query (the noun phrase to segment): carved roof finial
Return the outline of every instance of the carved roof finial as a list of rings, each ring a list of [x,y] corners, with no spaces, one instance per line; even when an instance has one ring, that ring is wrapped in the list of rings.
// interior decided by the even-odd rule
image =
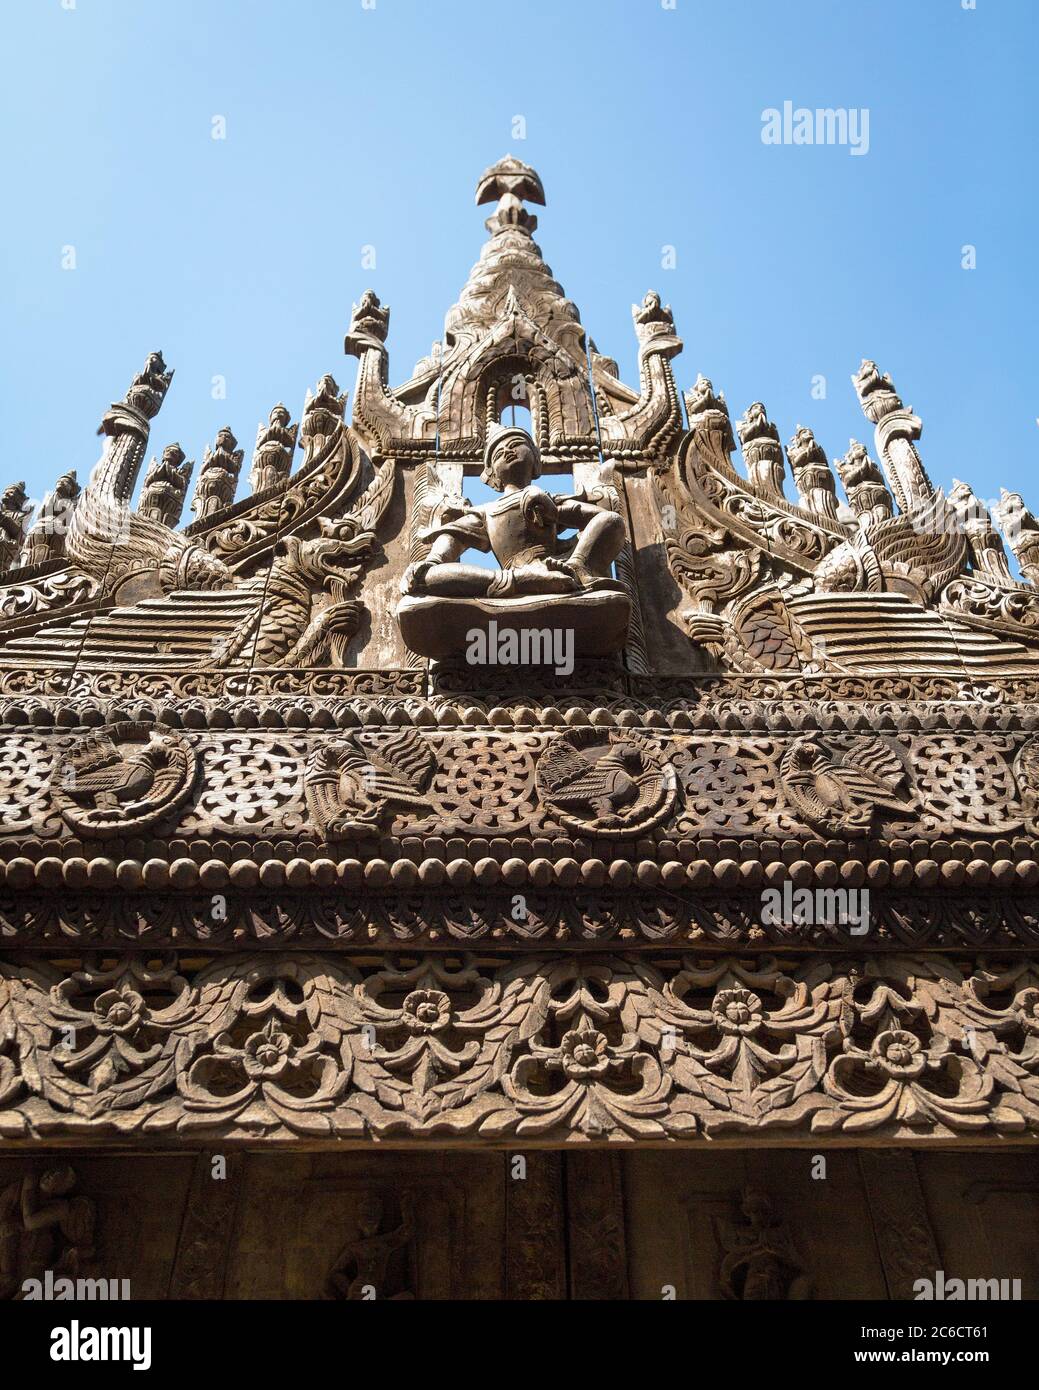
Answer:
[[[135,376],[125,396],[125,402],[139,411],[149,420],[153,419],[159,410],[172,381],[173,371],[166,366],[161,351],[149,353],[143,370]]]
[[[477,205],[498,200],[498,208],[485,224],[488,230],[494,235],[511,227],[531,233],[537,228],[537,218],[523,207],[523,200],[545,206],[543,185],[537,171],[511,155],[507,155],[485,171],[478,183],[476,194]]]
[[[480,178],[476,193],[476,204],[480,205],[501,199],[508,193],[517,198],[545,206],[545,197],[542,182],[536,170],[509,154],[487,169]]]
[[[372,348],[382,352],[388,333],[390,314],[389,306],[384,306],[375,292],[367,288],[362,295],[360,302],[353,306],[349,329],[344,341],[345,354],[360,357],[366,351]]]

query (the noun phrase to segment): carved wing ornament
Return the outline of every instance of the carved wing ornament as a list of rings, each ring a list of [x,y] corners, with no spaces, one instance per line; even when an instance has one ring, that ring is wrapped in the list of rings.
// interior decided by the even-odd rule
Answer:
[[[794,741],[781,758],[780,771],[783,788],[795,808],[807,822],[832,835],[862,836],[871,833],[876,815],[885,810],[905,817],[918,807],[917,794],[909,789],[910,776],[903,751],[894,742],[872,739],[858,742],[853,750],[840,750],[820,739],[801,738]]]
[[[376,747],[366,747],[359,737],[317,748],[308,764],[306,788],[309,809],[315,824],[328,840],[373,836],[391,823],[396,814],[407,813],[421,818],[433,809],[425,794],[433,775],[436,758],[432,748],[417,729],[404,729]]]

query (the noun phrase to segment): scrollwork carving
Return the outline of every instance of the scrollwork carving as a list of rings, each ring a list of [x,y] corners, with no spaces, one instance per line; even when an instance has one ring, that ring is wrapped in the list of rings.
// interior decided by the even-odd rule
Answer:
[[[0,966],[0,1135],[82,1138],[98,1131],[203,1137],[413,1138],[441,1144],[450,1136],[513,1144],[524,1137],[561,1142],[701,1141],[716,1134],[773,1144],[777,1133],[806,1142],[823,1134],[944,1142],[995,1133],[1039,1134],[1038,980],[1030,962],[971,962],[888,954],[869,958],[654,958],[594,955],[489,960],[449,954],[352,962],[340,956],[268,953],[201,964],[126,957],[73,969],[51,962]]]

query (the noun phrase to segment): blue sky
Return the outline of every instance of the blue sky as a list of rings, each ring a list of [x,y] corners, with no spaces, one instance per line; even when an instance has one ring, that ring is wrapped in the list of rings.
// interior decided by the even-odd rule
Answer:
[[[35,498],[70,466],[85,479],[98,454],[95,426],[152,348],[161,347],[177,378],[151,436],[154,450],[176,438],[195,460],[225,422],[250,453],[257,423],[282,398],[297,419],[306,388],[329,369],[352,394],[356,363],[341,353],[351,305],[370,284],[391,307],[391,378],[403,382],[434,339],[486,236],[473,197],[479,172],[509,150],[537,167],[547,190],[536,239],[602,351],[617,358],[626,380],[637,381],[630,305],[653,286],[670,302],[686,346],[674,367],[684,390],[702,370],[727,395],[734,417],[762,398],[786,443],[798,422],[812,426],[831,457],[854,435],[873,443],[848,379],[863,356],[873,356],[924,420],[923,457],[936,484],[963,476],[985,498],[1013,486],[1039,509],[1035,86],[1039,4],[1020,0],[869,0],[675,0],[450,0],[175,0],[6,0],[0,110],[6,214],[0,225],[0,399],[6,434],[1,482],[23,477]],[[763,145],[762,110],[793,105],[869,109],[869,148]],[[963,245],[976,246],[977,269],[961,268]],[[812,399],[812,377],[826,376],[827,399]],[[212,400],[212,377],[226,378],[227,400]],[[211,139],[213,116],[225,117],[227,139]],[[676,268],[660,267],[665,245],[676,247]],[[76,269],[61,269],[64,246],[75,247]],[[376,268],[362,269],[362,247],[375,247]],[[526,139],[514,138],[514,117],[526,119]]]

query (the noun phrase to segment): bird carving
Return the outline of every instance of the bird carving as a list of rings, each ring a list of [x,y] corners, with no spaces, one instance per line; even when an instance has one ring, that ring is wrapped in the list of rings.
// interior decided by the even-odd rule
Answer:
[[[373,750],[354,740],[317,749],[308,770],[307,793],[313,816],[329,840],[375,834],[397,814],[405,811],[422,817],[432,809],[426,793],[436,765],[435,754],[416,729],[405,728]]]
[[[1039,740],[1032,739],[1021,748],[1015,761],[1014,771],[1024,809],[1029,816],[1036,816],[1039,811]]]
[[[80,738],[52,775],[53,794],[63,817],[77,833],[87,836],[102,836],[147,828],[184,805],[192,793],[199,762],[191,746],[179,735],[127,723]]]
[[[84,739],[69,760],[70,774],[66,789],[74,799],[81,802],[93,801],[98,808],[115,809],[126,803],[140,799],[151,789],[156,776],[155,769],[138,755],[124,756],[107,735],[99,734]]]
[[[864,835],[871,829],[875,810],[883,808],[903,812],[915,806],[915,795],[905,792],[906,770],[895,752],[880,740],[871,739],[856,747],[853,753],[839,753],[812,739],[799,739],[788,750],[780,765],[784,784],[799,811],[810,821],[818,823],[837,834]]]
[[[587,759],[564,737],[556,739],[541,757],[538,767],[538,778],[546,794],[561,807],[586,807],[607,824],[619,824],[618,810],[638,799],[640,792],[639,777],[645,770],[639,749],[633,743],[620,743],[595,761]]]

